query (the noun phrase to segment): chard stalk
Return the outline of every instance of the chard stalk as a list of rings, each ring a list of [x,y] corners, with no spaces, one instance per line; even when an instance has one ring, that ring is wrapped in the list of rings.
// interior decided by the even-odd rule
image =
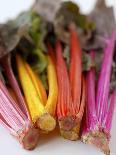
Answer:
[[[56,122],[55,120],[49,113],[42,102],[41,97],[43,98],[41,93],[41,90],[38,84],[39,84],[37,78],[37,77],[34,72],[26,61],[23,60],[20,55],[17,54],[16,56],[17,68],[20,81],[23,91],[26,101],[30,114],[32,120],[34,124],[36,123],[39,129],[40,129],[45,132],[47,132],[51,131],[55,128],[56,124]],[[40,96],[41,94],[42,96]]]
[[[97,88],[96,101],[96,111],[99,123],[100,124],[102,125],[103,121],[104,123],[105,116],[108,110],[108,100],[109,96],[110,82],[112,67],[112,63],[114,52],[115,45],[116,39],[116,30],[114,31],[113,32],[111,38],[107,44],[105,49],[104,51],[104,55],[103,62],[101,68],[100,74],[99,76]]]
[[[10,133],[11,134],[16,137],[23,147],[24,148],[28,150],[30,150],[34,149],[38,142],[38,138],[39,133],[37,129],[35,128],[34,127],[28,119],[29,118],[26,118],[24,113],[22,112],[17,103],[13,100],[4,84],[3,84],[1,80],[0,81],[0,122]]]
[[[5,45],[1,36],[0,37],[0,51],[1,55],[0,62],[5,72],[6,76],[8,79],[11,87],[14,92],[16,100],[13,99],[10,95],[5,85],[0,78],[0,123],[5,126],[4,127],[8,129],[10,133],[16,137],[25,149],[30,150],[34,149],[36,146],[38,142],[39,134],[38,130],[36,129],[30,119],[28,111],[19,87],[11,67],[11,56],[7,50]],[[5,55],[6,54],[8,55]]]
[[[70,85],[70,82],[66,64],[63,58],[62,49],[61,45],[59,41],[57,41],[56,44],[56,66],[57,70],[58,86],[59,91],[58,95],[57,114],[58,119],[60,128],[61,135],[65,138],[71,140],[77,140],[79,137],[80,125],[82,117],[84,112],[85,98],[85,87],[84,78],[82,78],[82,74],[80,77],[80,69],[79,72],[79,75],[76,76],[76,78],[81,78],[82,82],[81,84],[82,90],[78,89],[78,90],[82,91],[79,93],[81,93],[79,98],[77,97],[79,94],[76,96],[75,92],[77,92],[76,88],[77,88],[76,84],[74,88],[74,82],[72,87],[72,85]],[[71,70],[71,72],[76,73],[79,71],[75,72],[77,71],[75,70],[79,68],[74,68],[74,67],[78,67],[74,65],[77,62],[74,62],[73,66]],[[79,103],[77,102],[73,102],[73,100],[72,100],[74,96],[78,99]],[[75,89],[74,92],[75,95],[72,97],[73,90],[71,93],[72,88],[73,89]],[[75,79],[75,84],[77,81],[77,79]],[[78,56],[75,53],[73,56],[75,55]],[[75,58],[75,60],[73,59],[75,61],[77,60]],[[74,72],[72,70],[73,68],[74,70]]]
[[[58,89],[57,78],[55,65],[53,61],[53,59],[51,55],[48,55],[48,59],[47,74],[48,81],[49,91],[48,98],[46,103],[45,108],[52,116],[55,116],[56,108],[58,93]]]
[[[112,94],[111,94],[109,103],[108,112],[106,116],[105,126],[105,130],[109,137],[110,137],[110,132],[112,124],[112,122],[114,111],[116,104],[116,87],[115,89]]]
[[[83,129],[82,138],[83,142],[94,145],[100,149],[107,155],[111,154],[110,153],[109,145],[111,125],[113,114],[114,109],[116,101],[116,89],[110,97],[110,80],[111,76],[112,64],[114,52],[115,45],[116,39],[116,29],[112,34],[111,38],[109,40],[105,49],[104,54],[103,62],[101,68],[100,74],[98,79],[97,88],[97,93],[93,93],[95,92],[95,83],[94,78],[96,78],[92,75],[94,74],[92,67],[90,71],[88,71],[86,79],[87,91],[86,102],[87,100],[86,109],[85,120]]]
[[[25,116],[29,118],[27,119],[30,119],[30,116],[26,106],[26,104],[23,97],[17,81],[13,72],[11,64],[11,55],[9,54],[7,55],[1,59],[1,64],[8,79],[10,85],[14,92],[16,97],[17,103],[20,108],[25,115]]]
[[[78,37],[76,32],[76,28],[74,24],[71,24],[69,28],[70,32],[70,60],[69,75],[70,81],[71,91],[73,103],[74,111],[75,109],[75,113],[76,115],[79,111],[79,109],[81,102],[80,102],[81,100],[81,96],[82,80],[82,63],[81,61],[82,53]]]
[[[95,101],[95,69],[93,66],[88,73],[87,71],[86,78],[86,111],[85,109],[86,113],[85,111],[87,117],[86,118],[86,126],[84,126],[83,132],[84,134],[88,132],[88,131],[92,131],[96,130],[97,124],[96,108]],[[92,59],[93,60],[94,60],[95,54],[93,50],[90,54],[90,55]]]
[[[62,52],[62,48],[60,43],[58,40],[56,43],[56,66],[57,70],[58,86],[59,91],[58,96],[57,111],[57,115],[59,123],[61,136],[63,136],[65,138],[72,140],[76,140],[78,137],[77,133],[75,132],[76,126],[75,119],[73,118],[74,108],[72,106],[72,99],[71,95],[70,84],[67,69],[66,64],[63,58]]]

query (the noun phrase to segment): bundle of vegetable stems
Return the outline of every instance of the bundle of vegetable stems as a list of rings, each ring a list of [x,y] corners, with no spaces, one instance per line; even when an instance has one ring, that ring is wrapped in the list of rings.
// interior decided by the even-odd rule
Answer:
[[[114,30],[110,38],[106,41],[103,55],[102,64],[100,68],[100,72],[97,79],[95,64],[96,53],[93,49],[87,51],[92,63],[89,69],[83,72],[83,64],[82,59],[83,53],[76,25],[71,21],[67,26],[67,30],[69,34],[69,40],[68,44],[69,50],[69,60],[68,65],[64,55],[64,47],[67,46],[60,37],[58,38],[56,34],[53,42],[51,42],[48,35],[47,42],[44,42],[46,53],[42,51],[39,44],[40,40],[38,27],[39,21],[35,15],[32,19],[32,26],[29,33],[32,42],[28,44],[34,43],[34,49],[27,48],[26,51],[21,51],[26,47],[20,48],[17,47],[13,52],[8,52],[6,46],[0,35],[0,53],[9,53],[0,58],[0,65],[2,69],[0,77],[0,122],[12,135],[16,137],[23,147],[24,149],[31,150],[37,146],[40,134],[47,134],[55,129],[58,124],[61,136],[69,140],[75,140],[80,139],[85,143],[92,144],[96,146],[108,155],[110,154],[109,144],[110,138],[110,133],[114,109],[116,102],[116,87],[111,94],[110,85],[112,70],[112,65],[115,48],[116,38],[116,30]],[[32,61],[36,55],[37,61],[34,65],[29,60],[29,55]]]
[[[86,77],[86,89],[87,87],[86,96],[86,109],[83,127],[82,136],[82,140],[86,143],[93,144],[99,148],[106,154],[110,154],[109,146],[110,134],[112,119],[115,106],[116,102],[116,88],[114,89],[112,94],[110,94],[110,83],[111,75],[112,63],[114,52],[115,45],[116,41],[116,30],[114,30],[111,37],[106,45],[106,47],[104,51],[104,55],[102,63],[101,69],[98,80],[96,83],[95,78],[95,67],[93,67],[87,72]],[[95,52],[91,50],[90,55],[93,60],[94,60],[95,56]]]
[[[69,30],[70,28],[70,35],[71,33],[70,42],[70,62],[69,73],[68,73],[65,62],[64,62],[62,54],[62,49],[61,45],[59,41],[56,42],[56,62],[58,81],[59,91],[58,96],[57,111],[57,115],[59,123],[61,134],[63,136],[68,139],[73,140],[75,140],[79,138],[80,124],[84,112],[85,98],[85,82],[84,77],[82,74],[81,56],[82,54],[81,50],[77,36],[75,28],[76,27],[72,24],[71,23]]]

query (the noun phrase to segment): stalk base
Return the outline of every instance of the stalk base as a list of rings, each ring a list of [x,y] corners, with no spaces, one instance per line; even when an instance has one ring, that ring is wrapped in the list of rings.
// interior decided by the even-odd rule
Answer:
[[[22,145],[24,149],[28,150],[32,150],[37,146],[39,138],[39,130],[34,128],[30,128],[26,133],[22,133],[20,137],[19,136],[19,140]]]
[[[39,118],[37,122],[37,126],[43,131],[45,132],[49,132],[55,129],[56,125],[56,120],[49,114],[47,113],[43,115]]]
[[[98,131],[93,131],[95,132],[91,132],[83,136],[82,139],[84,143],[90,144],[94,145],[107,155],[110,155],[109,142],[106,134],[102,132]]]
[[[61,136],[65,138],[66,139],[74,141],[78,139],[79,139],[80,124],[80,122],[77,123],[77,121],[71,117],[68,117],[61,119],[59,122]]]

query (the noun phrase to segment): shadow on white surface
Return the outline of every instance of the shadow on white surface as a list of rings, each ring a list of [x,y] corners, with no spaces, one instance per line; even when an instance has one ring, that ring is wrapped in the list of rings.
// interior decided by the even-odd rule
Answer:
[[[48,135],[41,136],[40,139],[38,146],[34,151],[26,151],[19,146],[18,142],[14,139],[2,128],[0,128],[0,138],[1,136],[0,145],[0,154],[2,153],[4,155],[38,155],[55,155],[64,154],[69,155],[73,154],[83,155],[104,155],[99,150],[91,146],[83,144],[82,142],[78,141],[74,141],[74,142],[66,140],[59,136],[59,135],[58,131],[53,131],[55,132],[51,133]]]

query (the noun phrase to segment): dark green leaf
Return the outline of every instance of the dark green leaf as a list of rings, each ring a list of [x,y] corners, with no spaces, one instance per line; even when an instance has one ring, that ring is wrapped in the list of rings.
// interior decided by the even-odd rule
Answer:
[[[67,67],[69,67],[70,59],[70,51],[69,46],[66,46],[64,49],[63,56],[66,61],[67,65]]]
[[[34,54],[37,58],[37,60],[33,62],[31,62],[33,69],[39,74],[40,74],[46,69],[47,65],[47,59],[45,55],[40,49],[37,49],[33,51],[33,56]]]
[[[83,52],[82,59],[82,65],[83,71],[87,71],[91,69],[90,68],[95,66],[95,62],[93,62],[93,61],[89,55],[85,52]]]
[[[30,18],[29,20],[30,14],[29,12],[23,12],[25,13],[21,13],[15,20],[9,21],[5,24],[1,25],[0,24],[0,29],[2,38],[4,43],[6,47],[6,51],[9,53],[10,52],[15,49],[22,37],[26,37],[28,40],[32,40],[31,39],[28,34],[28,28],[30,24]],[[3,56],[8,53],[2,53],[4,54],[0,56],[2,57]]]
[[[59,10],[56,15],[56,23],[57,21],[57,20],[61,20],[62,18],[62,21],[64,25],[64,26],[68,26],[71,22],[74,22],[78,27],[82,27],[81,28],[86,30],[90,28],[94,28],[94,24],[88,20],[86,16],[80,13],[79,6],[78,8],[77,4],[70,1],[66,2],[64,2],[61,4],[61,8]]]
[[[54,21],[55,32],[59,39],[63,41],[63,42],[67,44],[69,43],[69,39],[70,37],[69,33],[66,28],[68,28],[68,25],[72,22],[74,22],[77,26],[78,38],[79,36],[81,46],[84,47],[88,39],[90,39],[92,34],[92,31],[95,30],[95,24],[89,20],[89,18],[85,15],[81,14],[79,8],[77,4],[70,1],[67,2],[63,2],[61,5],[61,6],[56,15],[56,17]]]

